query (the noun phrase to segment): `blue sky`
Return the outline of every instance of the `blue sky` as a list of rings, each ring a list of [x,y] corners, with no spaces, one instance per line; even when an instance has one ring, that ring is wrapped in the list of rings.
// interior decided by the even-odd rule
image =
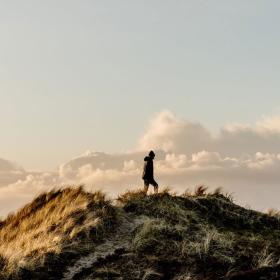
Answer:
[[[0,101],[0,124],[1,130],[0,157],[16,161],[29,169],[50,169],[87,149],[117,152],[133,148],[153,115],[166,109],[185,119],[197,121],[214,131],[230,122],[253,123],[264,114],[278,114],[280,102],[279,88],[280,82],[278,77],[280,68],[279,1],[239,1],[217,1],[125,0],[79,1],[65,0],[55,1],[17,0],[11,1],[0,1]]]

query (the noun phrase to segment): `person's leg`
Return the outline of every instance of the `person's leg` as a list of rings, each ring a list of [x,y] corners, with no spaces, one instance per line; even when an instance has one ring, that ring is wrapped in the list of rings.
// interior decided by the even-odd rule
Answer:
[[[144,193],[147,194],[149,186],[149,181],[145,180],[144,181]]]
[[[158,194],[158,185],[156,181],[154,180],[151,182],[150,183],[152,184],[154,188],[154,193],[157,194]]]

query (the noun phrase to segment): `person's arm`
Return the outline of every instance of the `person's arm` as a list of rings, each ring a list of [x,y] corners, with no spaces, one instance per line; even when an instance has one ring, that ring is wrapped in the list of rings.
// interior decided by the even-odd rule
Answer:
[[[147,172],[147,161],[144,162],[143,171],[142,178],[143,180],[146,176]]]

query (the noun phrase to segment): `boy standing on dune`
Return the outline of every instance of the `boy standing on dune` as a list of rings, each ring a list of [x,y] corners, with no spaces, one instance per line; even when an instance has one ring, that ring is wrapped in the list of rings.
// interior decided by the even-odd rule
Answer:
[[[143,174],[142,178],[144,181],[144,192],[146,193],[148,192],[149,184],[151,184],[154,188],[154,193],[157,194],[158,192],[158,185],[156,181],[154,180],[154,176],[153,161],[155,157],[155,153],[152,151],[151,150],[148,157],[147,155],[144,159],[144,163]]]

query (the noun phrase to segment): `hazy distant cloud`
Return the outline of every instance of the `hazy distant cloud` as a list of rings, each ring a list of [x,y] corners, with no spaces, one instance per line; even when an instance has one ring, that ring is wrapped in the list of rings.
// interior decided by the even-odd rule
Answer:
[[[56,172],[50,173],[27,173],[27,171],[24,176],[20,179],[8,185],[4,186],[0,188],[0,216],[4,216],[9,212],[17,209],[27,203],[31,201],[34,197],[42,192],[47,191],[53,188],[59,184],[58,177]]]
[[[156,115],[151,121],[147,129],[139,141],[137,149],[126,153],[110,154],[102,152],[93,152],[89,151],[59,166],[57,172],[47,173],[31,173],[26,171],[14,164],[0,159],[0,204],[2,208],[0,216],[31,200],[34,195],[57,186],[74,185],[84,184],[87,189],[94,190],[101,189],[113,197],[126,190],[142,187],[143,183],[141,177],[144,157],[150,149],[156,150],[155,174],[160,186],[170,186],[175,190],[182,192],[187,188],[200,184],[204,184],[214,187],[222,186],[230,192],[234,192],[237,199],[244,204],[248,203],[256,208],[279,207],[279,195],[280,191],[278,187],[280,180],[280,117],[265,117],[254,125],[242,124],[232,124],[224,126],[218,135],[212,135],[209,130],[198,123],[193,123],[177,117],[170,112],[165,111]]]
[[[98,152],[86,152],[86,153],[69,161],[59,167],[59,178],[61,182],[67,182],[70,184],[83,184],[92,189],[101,189],[114,195],[115,195],[121,191],[136,185],[141,173],[140,171],[145,153],[143,152],[134,152],[119,154],[109,154]],[[165,153],[160,151],[156,154],[158,159],[164,159]]]
[[[6,160],[2,159],[0,159],[0,187],[5,186],[9,184],[13,183],[19,180],[20,179],[24,178],[26,174],[25,170],[16,164]]]
[[[156,176],[161,187],[170,186],[182,193],[186,188],[201,184],[205,184],[214,187],[223,186],[231,192],[236,192],[238,196],[242,197],[243,204],[247,201],[254,205],[252,193],[248,191],[248,186],[254,186],[256,190],[259,188],[265,191],[264,187],[268,186],[273,187],[277,186],[280,179],[280,154],[261,153],[259,152],[252,155],[245,155],[241,157],[235,157],[223,156],[217,152],[202,151],[189,155],[164,152],[160,151],[160,157],[155,162]],[[60,167],[60,180],[76,183],[84,184],[91,189],[102,189],[114,196],[119,193],[128,189],[142,187],[142,182],[141,177],[144,153],[139,159],[139,153],[133,154],[133,153],[122,155],[106,155],[102,153],[94,153],[91,155],[81,156]],[[102,160],[108,157],[115,157],[119,159],[119,164],[105,169]],[[268,201],[263,198],[261,203],[254,207],[264,207],[268,205]],[[276,203],[275,198],[269,198],[269,203],[276,207]],[[129,162],[126,157],[130,158]]]
[[[223,154],[236,155],[260,152],[267,153],[278,153],[280,150],[280,117],[265,117],[254,125],[234,124],[228,125],[221,129],[221,133],[217,140],[216,149],[223,153]]]

